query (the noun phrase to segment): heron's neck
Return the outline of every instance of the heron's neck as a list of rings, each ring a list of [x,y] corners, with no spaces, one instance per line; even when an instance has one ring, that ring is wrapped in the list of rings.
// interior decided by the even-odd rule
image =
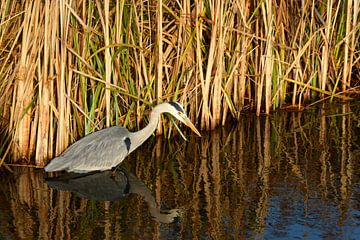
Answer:
[[[141,145],[144,142],[149,138],[156,129],[158,125],[160,118],[160,116],[162,112],[158,111],[155,107],[151,113],[149,122],[147,126],[140,130],[136,132],[132,133],[130,152],[131,152]]]

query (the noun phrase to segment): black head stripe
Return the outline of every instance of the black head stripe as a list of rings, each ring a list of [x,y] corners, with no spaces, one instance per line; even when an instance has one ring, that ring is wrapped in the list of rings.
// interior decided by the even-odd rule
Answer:
[[[125,145],[126,145],[127,151],[129,151],[131,144],[131,142],[130,137],[129,139],[128,137],[124,139]]]
[[[178,103],[174,102],[167,102],[174,107],[177,111],[184,113],[184,111]]]

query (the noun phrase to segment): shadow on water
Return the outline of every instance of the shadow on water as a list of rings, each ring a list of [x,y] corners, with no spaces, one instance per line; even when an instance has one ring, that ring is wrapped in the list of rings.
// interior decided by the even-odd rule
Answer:
[[[162,223],[170,223],[174,221],[174,218],[178,216],[178,209],[172,209],[168,211],[163,211],[159,208],[151,191],[144,183],[135,176],[124,169],[117,169],[113,171],[98,172],[83,174],[73,174],[71,173],[62,175],[58,177],[51,177],[45,179],[49,187],[61,191],[70,191],[82,198],[100,201],[117,201],[125,198],[130,194],[136,194],[142,197],[147,204],[150,213],[155,220]]]
[[[42,170],[15,169],[15,175],[1,175],[0,196],[0,239],[27,239],[31,238],[52,239],[112,239],[116,238],[137,239],[232,239],[263,238],[267,239],[310,238],[327,238],[356,239],[360,234],[360,108],[356,105],[341,106],[293,113],[276,112],[270,117],[257,118],[252,116],[244,116],[237,125],[219,129],[201,138],[190,138],[189,142],[152,139],[127,159],[120,170],[67,178],[49,180],[47,185]]]

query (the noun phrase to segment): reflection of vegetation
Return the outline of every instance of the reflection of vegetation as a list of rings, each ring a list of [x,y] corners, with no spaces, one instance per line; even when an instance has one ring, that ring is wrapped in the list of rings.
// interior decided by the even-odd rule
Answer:
[[[240,119],[240,124],[232,129],[219,129],[202,138],[191,138],[189,144],[159,140],[143,146],[124,163],[125,167],[136,174],[153,192],[158,205],[165,209],[179,208],[183,210],[180,220],[169,225],[161,225],[152,219],[146,202],[140,196],[132,195],[124,201],[114,202],[99,202],[82,199],[68,193],[50,191],[43,185],[41,172],[31,172],[27,174],[16,174],[14,180],[7,180],[2,186],[1,191],[10,197],[5,200],[11,205],[9,213],[15,221],[14,236],[43,236],[50,238],[72,238],[76,236],[81,239],[126,237],[124,238],[167,238],[175,235],[185,239],[200,238],[204,236],[214,239],[244,239],[252,236],[265,234],[267,228],[272,227],[279,232],[285,223],[280,220],[292,219],[294,212],[299,211],[305,224],[312,225],[316,220],[316,226],[324,227],[318,230],[324,234],[332,233],[348,220],[352,210],[350,197],[354,192],[354,185],[360,178],[355,169],[359,169],[360,147],[355,143],[358,139],[357,110],[346,104],[337,108],[314,110],[297,113],[277,113],[271,117],[257,118],[250,116],[245,116]],[[269,225],[274,213],[274,208],[279,208],[273,225]],[[337,227],[329,230],[328,228],[334,221]],[[5,198],[0,194],[1,201]]]

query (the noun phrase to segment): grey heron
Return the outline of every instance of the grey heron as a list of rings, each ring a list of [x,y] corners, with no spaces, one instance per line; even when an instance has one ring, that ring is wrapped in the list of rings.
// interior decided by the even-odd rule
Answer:
[[[125,127],[115,126],[98,131],[88,135],[74,143],[63,152],[60,156],[53,159],[45,168],[45,172],[63,171],[80,173],[84,173],[94,171],[102,171],[109,170],[118,165],[124,160],[124,158],[132,152],[149,138],[156,129],[162,113],[168,113],[189,127],[199,136],[201,136],[199,132],[187,116],[182,106],[176,102],[165,102],[158,105],[151,111],[149,123],[146,127],[136,132],[129,132]]]

